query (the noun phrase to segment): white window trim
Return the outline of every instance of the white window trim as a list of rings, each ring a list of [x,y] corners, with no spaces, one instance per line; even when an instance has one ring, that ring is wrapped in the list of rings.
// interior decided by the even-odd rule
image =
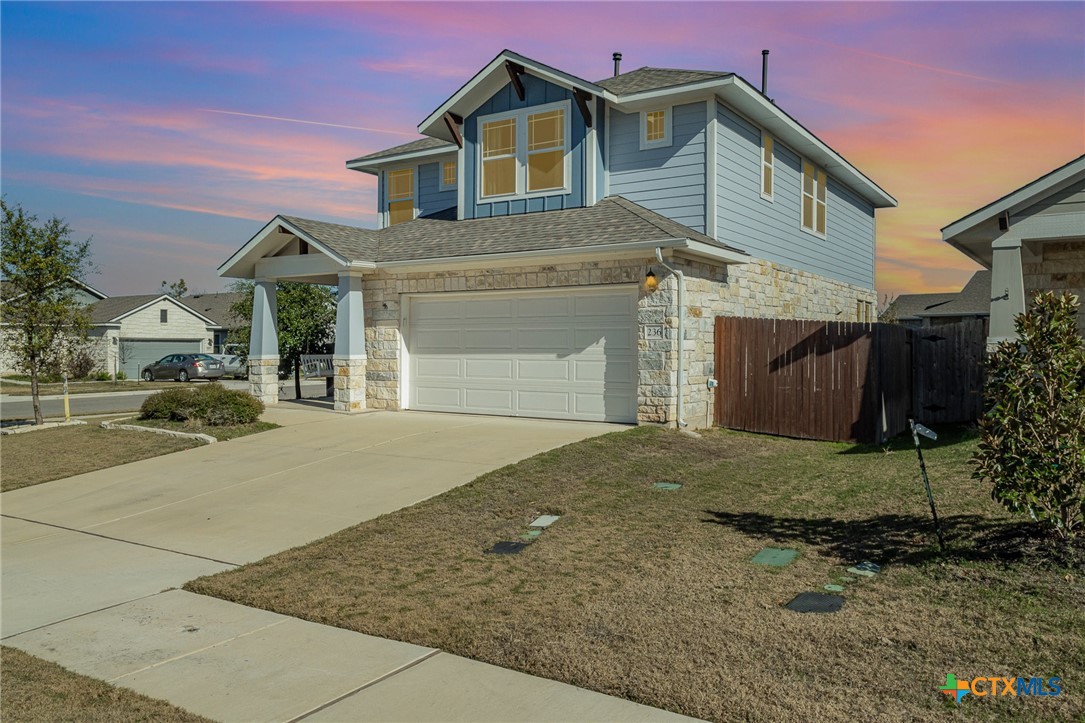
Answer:
[[[536,198],[571,194],[571,101],[566,100],[477,117],[477,140],[474,154],[477,172],[476,191],[476,203],[491,203],[512,200]],[[528,130],[527,119],[529,115],[548,112],[557,109],[563,109],[564,131],[564,186],[560,188],[530,192],[526,191],[527,182]],[[515,193],[487,196],[483,196],[484,180],[483,157],[483,124],[516,117],[516,131],[517,141],[515,157],[517,161],[516,180],[516,189]]]
[[[673,106],[668,105],[648,109],[640,112],[639,129],[639,147],[641,151],[655,148],[668,147],[672,146],[673,140],[672,128],[673,126]],[[646,140],[647,128],[647,113],[656,111],[664,111],[664,136],[661,140],[651,141]]]
[[[776,149],[776,138],[762,128],[761,135],[759,163],[760,169],[760,187],[759,189],[761,198],[773,202],[777,176],[775,167]],[[771,169],[772,173],[772,183],[771,192],[767,194],[764,192],[765,184],[765,174],[766,168]],[[771,156],[768,163],[765,162],[765,138],[771,139],[773,148]]]
[[[828,174],[822,167],[807,158],[800,156],[799,181],[799,201],[800,230],[823,240],[827,238],[828,224]],[[804,167],[808,162],[814,170],[813,207],[814,215],[812,228],[807,228],[803,223],[802,213],[804,193]],[[825,233],[820,233],[816,230],[818,194],[817,178],[818,170],[825,174],[826,197],[825,204]]]
[[[391,166],[384,171],[384,204],[383,212],[385,216],[384,228],[391,225],[390,206],[393,201],[390,197],[390,190],[389,186],[391,173],[409,169],[413,171],[412,178],[412,220],[418,217],[419,213],[418,199],[419,185],[419,166],[411,164],[402,164],[404,165]]]
[[[459,168],[459,163],[458,158],[451,160],[456,164],[456,179],[451,185],[445,184],[444,165],[451,161],[448,160],[438,160],[438,187],[441,192],[456,190],[458,188]]]

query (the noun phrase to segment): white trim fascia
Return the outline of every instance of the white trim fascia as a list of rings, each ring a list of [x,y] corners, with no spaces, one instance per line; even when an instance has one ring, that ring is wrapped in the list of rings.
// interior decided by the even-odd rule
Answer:
[[[310,254],[308,255],[294,255],[270,257],[264,257],[256,261],[254,270],[255,276],[264,278],[285,279],[315,276],[338,273],[343,265],[324,255]]]
[[[457,186],[456,190],[457,200],[457,220],[463,220],[465,212],[465,169],[464,167],[466,155],[466,145],[458,149],[457,156]]]
[[[87,292],[94,296],[97,296],[99,300],[103,300],[109,298],[107,295],[84,282],[74,277],[69,276],[69,280],[77,285]]]
[[[594,125],[586,130],[584,145],[584,171],[585,175],[584,184],[584,206],[593,206],[598,199],[596,185],[596,155],[597,137]]]
[[[163,294],[133,309],[124,312],[110,319],[107,323],[118,323],[129,316],[148,308],[164,300],[169,301],[183,310],[195,316],[209,326],[217,326],[217,322],[193,310],[189,307],[176,299],[167,294]]]
[[[876,207],[897,207],[897,201],[835,151],[740,77],[732,74],[721,78],[620,96],[614,105],[623,112],[639,110],[647,104],[661,98],[672,97],[671,102],[676,105],[696,101],[695,94],[713,93],[724,103],[755,125],[767,129],[776,141],[781,141],[798,155],[814,159],[826,171],[832,170],[836,178]]]
[[[442,147],[385,156],[365,161],[346,162],[346,169],[355,170],[377,176],[382,166],[413,160],[456,153],[458,149],[455,145],[450,143],[448,147]]]
[[[603,163],[604,170],[602,196],[604,199],[610,195],[610,173],[612,128],[611,123],[611,104],[607,101],[604,105],[605,120],[604,131],[605,137]]]
[[[1029,183],[1004,197],[993,202],[942,228],[942,239],[947,242],[954,237],[991,218],[1019,207],[1027,208],[1035,203],[1042,196],[1057,192],[1079,179],[1078,174],[1085,174],[1085,154],[1067,164]]]
[[[705,207],[706,211],[705,228],[705,235],[717,239],[717,218],[718,214],[717,181],[718,147],[718,138],[716,101],[713,97],[706,100],[707,119],[706,124],[706,192]]]
[[[542,79],[570,90],[578,88],[609,100],[615,100],[616,96],[600,86],[525,57],[506,49],[500,53],[456,92],[421,122],[416,128],[421,134],[434,137],[444,138],[441,127],[432,128],[441,122],[444,113],[452,109],[469,95],[479,86],[485,83],[494,72],[505,72],[503,66],[505,61],[509,60],[524,67],[525,70]],[[476,106],[469,111],[457,114],[465,118],[478,107]],[[500,84],[505,85],[506,81]]]
[[[571,132],[572,128],[570,99],[540,105],[524,107],[476,117],[478,143],[475,144],[474,160],[478,181],[475,186],[475,205],[565,195],[570,195],[572,191],[572,178],[571,159],[572,155]],[[528,116],[551,111],[559,108],[563,110],[563,117],[565,146],[563,150],[564,186],[560,188],[531,191],[527,191],[528,175],[528,160],[530,152],[528,148]],[[496,196],[482,196],[483,185],[483,124],[511,118],[516,119],[516,151],[515,158],[517,162],[516,193]]]
[[[218,267],[217,275],[221,277],[228,276],[231,269],[251,251],[281,226],[285,228],[292,234],[341,264],[345,265],[349,264],[349,260],[334,252],[284,219],[281,215],[277,215],[243,246]],[[253,264],[255,270],[255,260]]]
[[[742,264],[751,262],[754,258],[748,254],[719,247],[699,241],[686,239],[684,245],[672,247],[681,252],[684,251],[688,254],[710,259],[723,264]]]
[[[663,105],[644,109],[639,112],[638,138],[640,151],[673,146],[673,105]],[[647,126],[646,116],[648,112],[664,111],[664,136],[661,140],[651,141],[646,140]]]

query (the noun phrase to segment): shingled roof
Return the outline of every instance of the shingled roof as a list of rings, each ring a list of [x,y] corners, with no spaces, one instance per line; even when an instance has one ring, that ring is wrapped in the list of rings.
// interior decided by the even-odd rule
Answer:
[[[451,151],[456,149],[456,145],[441,139],[426,137],[420,139],[369,154],[347,161],[348,164],[360,163],[388,157],[446,147]]]
[[[718,71],[706,71],[664,68],[654,68],[646,66],[626,73],[596,81],[596,84],[617,95],[623,95],[717,79],[733,75],[733,73]]]
[[[952,299],[946,303],[926,309],[917,314],[922,317],[943,316],[982,316],[990,314],[991,298],[991,270],[982,270],[976,272],[958,294],[954,294]]]
[[[365,229],[294,217],[282,218],[345,259],[376,262],[419,261],[438,258],[551,250],[558,251],[636,242],[664,241],[668,239],[688,239],[740,254],[745,253],[618,196],[611,196],[590,207],[487,218],[455,220],[455,208],[380,230]]]
[[[101,300],[90,306],[91,324],[107,323],[113,319],[161,297],[161,292],[160,294],[116,296]]]
[[[187,307],[208,318],[225,328],[231,328],[244,324],[243,320],[236,317],[231,313],[231,306],[242,298],[243,294],[236,292],[219,292],[199,294],[183,297],[180,301]]]
[[[913,320],[919,320],[921,312],[943,305],[951,301],[958,295],[954,292],[946,293],[902,294],[895,299],[881,316],[886,319],[898,321]]]

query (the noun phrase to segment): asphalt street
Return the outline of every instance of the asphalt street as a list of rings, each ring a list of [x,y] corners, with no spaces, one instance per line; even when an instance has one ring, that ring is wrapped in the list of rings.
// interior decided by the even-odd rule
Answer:
[[[155,392],[120,392],[97,394],[73,394],[69,395],[71,415],[75,416],[117,413],[137,411],[145,398]],[[0,419],[9,420],[33,419],[32,401],[29,396],[3,395],[0,399]],[[64,417],[63,399],[50,396],[41,400],[43,416],[49,418]],[[306,398],[317,398],[323,395],[325,384],[323,379],[302,382],[302,395]],[[295,399],[293,380],[289,380],[282,385],[280,399]],[[247,389],[247,380],[228,380],[222,383],[229,387],[239,389]]]

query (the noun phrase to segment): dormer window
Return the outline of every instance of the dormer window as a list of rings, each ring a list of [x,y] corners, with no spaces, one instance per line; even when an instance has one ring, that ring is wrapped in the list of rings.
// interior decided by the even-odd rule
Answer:
[[[479,185],[479,200],[497,197],[541,195],[556,192],[569,192],[568,158],[569,150],[569,103],[564,101],[557,103],[488,116],[479,119],[481,181]]]
[[[454,190],[457,186],[457,160],[445,161],[441,163],[441,176],[440,191]]]
[[[641,131],[640,136],[640,150],[658,147],[667,147],[672,145],[671,134],[671,108],[661,108],[642,112],[640,118]]]
[[[388,172],[387,177],[388,212],[388,225],[391,226],[414,219],[414,168],[408,168]]]

